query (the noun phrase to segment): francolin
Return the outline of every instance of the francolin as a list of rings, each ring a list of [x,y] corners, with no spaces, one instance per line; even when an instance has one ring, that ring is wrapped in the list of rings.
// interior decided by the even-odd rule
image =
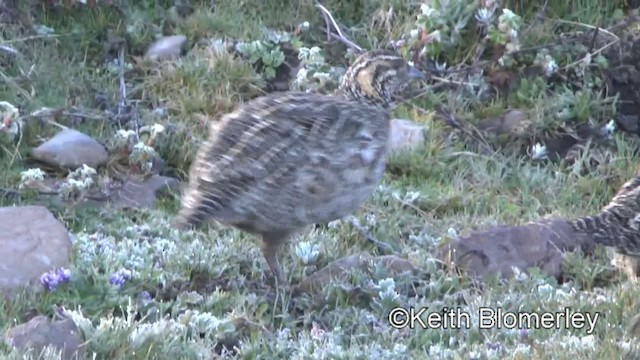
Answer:
[[[291,236],[308,225],[333,221],[352,213],[364,203],[377,187],[383,176],[389,135],[390,107],[393,95],[402,90],[414,79],[423,79],[423,74],[401,57],[391,51],[379,50],[361,54],[347,70],[335,95],[300,92],[286,92],[274,93],[245,102],[210,126],[208,139],[201,147],[191,168],[189,184],[182,197],[182,207],[173,224],[182,229],[199,226],[212,219],[260,237],[260,248],[269,267],[279,284],[285,284],[277,254]]]

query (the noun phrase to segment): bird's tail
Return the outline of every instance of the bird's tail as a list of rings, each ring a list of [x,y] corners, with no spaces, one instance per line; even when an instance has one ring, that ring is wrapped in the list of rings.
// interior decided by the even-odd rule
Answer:
[[[200,227],[206,220],[208,216],[208,207],[204,205],[202,198],[193,188],[183,193],[181,203],[181,208],[175,217],[171,220],[171,226],[178,229],[183,230]]]
[[[640,254],[640,176],[631,179],[624,184],[608,204],[597,214],[580,218],[572,221],[571,224],[576,231],[589,234],[594,241],[602,245],[614,247],[622,253],[631,254]]]

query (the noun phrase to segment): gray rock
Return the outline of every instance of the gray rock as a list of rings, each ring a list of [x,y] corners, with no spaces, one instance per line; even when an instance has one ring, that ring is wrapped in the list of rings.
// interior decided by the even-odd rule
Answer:
[[[389,150],[391,151],[410,150],[423,145],[425,141],[425,127],[410,120],[398,119],[392,119],[390,123]]]
[[[580,248],[587,253],[592,252],[595,247],[594,241],[586,234],[577,233],[565,219],[557,218],[543,218],[536,221],[516,226],[500,226],[480,231],[473,232],[466,236],[461,237],[441,246],[436,255],[447,267],[456,268],[478,281],[483,281],[497,275],[502,279],[508,279],[514,276],[514,267],[526,273],[531,267],[538,267],[543,272],[560,280],[565,275],[563,268],[564,252]]]
[[[10,296],[20,288],[37,284],[36,288],[40,288],[39,279],[43,273],[63,267],[68,268],[70,264],[72,245],[68,231],[63,224],[59,222],[47,208],[40,206],[25,206],[23,207],[4,207],[0,208],[0,278],[0,294]]]
[[[67,318],[62,320],[52,321],[47,317],[40,315],[35,317],[26,323],[17,326],[8,330],[5,336],[7,342],[18,349],[25,350],[32,347],[39,354],[45,347],[50,346],[55,347],[58,351],[62,350],[62,359],[77,359],[83,352],[83,345],[84,339],[75,323],[70,319]]]
[[[36,148],[32,150],[32,155],[35,159],[51,165],[74,170],[85,164],[95,169],[96,168],[107,163],[108,159],[108,152],[101,144],[89,136],[72,129],[65,129],[60,132],[50,139]]]
[[[149,47],[144,57],[149,60],[165,60],[175,58],[180,56],[182,52],[183,47],[186,43],[187,39],[185,35],[175,35],[161,38],[152,43]]]
[[[139,180],[131,179],[126,182],[123,187],[115,191],[110,197],[110,201],[115,207],[122,208],[153,208],[158,198],[163,195],[163,192],[177,191],[179,186],[178,180],[174,178],[158,175],[153,175],[145,180]]]

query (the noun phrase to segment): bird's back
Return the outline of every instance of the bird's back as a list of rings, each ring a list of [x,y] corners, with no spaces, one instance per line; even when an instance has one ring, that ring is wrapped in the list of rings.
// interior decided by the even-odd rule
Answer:
[[[201,148],[192,166],[189,185],[183,196],[183,205],[178,217],[178,223],[198,225],[210,218],[254,232],[263,232],[297,228],[313,223],[331,221],[346,215],[361,205],[368,197],[382,179],[389,127],[388,113],[380,108],[340,97],[300,92],[271,93],[245,103],[210,126],[209,138]]]

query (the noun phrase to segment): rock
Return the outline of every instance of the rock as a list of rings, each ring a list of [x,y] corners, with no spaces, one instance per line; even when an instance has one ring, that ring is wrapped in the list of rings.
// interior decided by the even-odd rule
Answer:
[[[509,138],[520,137],[530,134],[532,124],[527,113],[517,109],[512,109],[507,112],[501,117],[488,119],[483,121],[478,125],[478,129],[482,130],[497,136],[508,136]]]
[[[111,194],[109,202],[120,208],[153,208],[158,197],[161,197],[164,193],[172,191],[177,191],[179,187],[179,183],[177,179],[159,175],[153,175],[145,180],[138,180],[132,179],[127,181],[122,187]]]
[[[576,233],[567,221],[557,218],[548,218],[518,226],[502,226],[472,233],[467,236],[461,237],[441,247],[436,256],[446,264],[453,265],[477,280],[482,280],[497,274],[504,279],[514,276],[513,267],[517,267],[521,271],[525,272],[532,267],[538,267],[544,272],[558,279],[562,278],[563,251],[572,251],[581,247],[587,252],[591,252],[595,248],[595,244],[589,235]]]
[[[35,159],[51,165],[74,170],[85,164],[95,169],[102,165],[106,164],[108,160],[108,153],[104,146],[89,136],[72,129],[65,129],[60,132],[50,139],[36,148],[32,150],[32,155]]]
[[[339,259],[304,279],[298,285],[296,291],[311,294],[316,294],[327,288],[329,284],[333,282],[337,279],[344,280],[350,276],[354,269],[358,269],[367,272],[377,265],[385,266],[390,276],[396,277],[401,274],[412,273],[416,270],[410,262],[394,255],[381,256],[375,257],[365,253],[361,253]]]
[[[74,359],[83,353],[83,346],[84,339],[75,323],[71,319],[67,318],[56,321],[52,321],[46,316],[38,315],[26,323],[17,326],[8,330],[5,336],[7,342],[18,349],[25,350],[32,347],[38,355],[46,346],[54,346],[58,351],[62,350],[62,359]]]
[[[178,57],[181,55],[183,48],[187,40],[186,36],[182,35],[176,35],[172,36],[167,36],[159,39],[152,43],[149,47],[145,55],[145,58],[152,61],[159,60],[166,60]]]
[[[47,208],[40,206],[25,206],[23,207],[6,207],[0,208],[0,260],[0,293],[6,296],[11,296],[18,288],[36,284],[40,289],[39,278],[43,273],[63,267],[68,268],[70,264],[72,245],[68,232],[64,225],[59,222]]]
[[[616,125],[623,131],[631,133],[636,134],[640,133],[639,129],[640,121],[638,115],[619,115],[616,121]]]
[[[425,140],[425,127],[410,120],[398,119],[391,119],[390,126],[389,147],[390,151],[409,150],[424,144]]]

